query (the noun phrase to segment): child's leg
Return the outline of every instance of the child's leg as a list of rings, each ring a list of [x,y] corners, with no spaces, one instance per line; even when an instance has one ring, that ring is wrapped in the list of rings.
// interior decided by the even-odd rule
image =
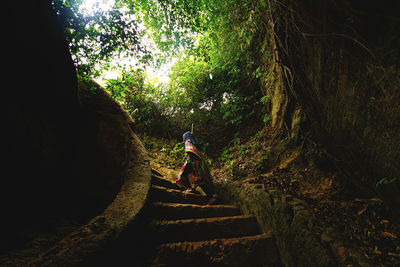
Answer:
[[[188,179],[187,176],[183,176],[185,177],[181,177],[180,179],[176,179],[176,181],[175,181],[177,185],[186,189],[191,189],[191,187]]]
[[[212,204],[217,200],[215,194],[215,190],[213,184],[208,184],[209,183],[205,184],[201,184],[200,187],[206,195],[208,199],[208,204],[206,205],[210,205]]]

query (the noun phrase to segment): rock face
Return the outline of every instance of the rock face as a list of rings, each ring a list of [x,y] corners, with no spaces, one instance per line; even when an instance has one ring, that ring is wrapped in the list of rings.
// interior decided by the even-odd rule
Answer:
[[[7,3],[7,17],[14,20],[2,24],[6,26],[5,34],[7,41],[3,43],[5,47],[5,73],[3,77],[7,77],[7,89],[2,90],[2,96],[1,113],[3,117],[1,143],[5,156],[2,162],[2,172],[8,176],[0,181],[2,203],[9,203],[11,209],[6,208],[10,215],[5,217],[11,224],[16,223],[14,219],[25,213],[28,220],[38,212],[44,213],[48,212],[47,207],[53,202],[53,209],[63,206],[72,198],[76,187],[72,184],[77,181],[72,177],[72,162],[78,136],[79,118],[79,109],[76,76],[74,68],[62,30],[52,9],[49,1],[40,1],[36,3],[31,2],[21,5],[17,3]],[[21,209],[12,214],[15,208]]]
[[[75,195],[76,201],[69,204],[75,209],[74,218],[82,218],[82,213],[85,213],[89,221],[62,236],[47,248],[28,251],[20,251],[11,256],[3,251],[0,256],[0,265],[15,266],[25,265],[36,266],[82,266],[100,265],[104,252],[118,240],[120,236],[127,228],[136,223],[148,197],[150,186],[151,172],[148,155],[140,141],[131,129],[132,121],[128,114],[106,93],[98,85],[91,83],[90,95],[86,95],[87,86],[80,87],[80,98],[83,112],[87,113],[88,123],[93,127],[84,127],[82,131],[89,131],[88,136],[82,135],[82,140],[94,140],[93,144],[81,146],[75,162],[82,164],[78,169],[82,172],[78,177],[83,179],[78,185],[78,189],[88,197],[80,198]],[[57,210],[57,218],[66,220],[71,214],[62,214],[63,209]],[[48,223],[48,215],[37,219],[38,222]],[[90,155],[97,152],[93,159],[85,159],[82,155]],[[141,239],[141,234],[136,232],[134,240]],[[45,229],[48,235],[56,235],[49,229]],[[38,235],[33,227],[30,235]],[[101,162],[105,166],[98,166]],[[94,151],[85,151],[89,148]],[[48,239],[39,235],[39,238]],[[50,216],[56,216],[52,212]]]
[[[286,195],[277,190],[271,189],[266,189],[261,186],[253,185],[245,185],[237,183],[226,183],[217,185],[218,196],[223,200],[235,203],[239,205],[244,214],[253,214],[256,216],[260,226],[263,231],[270,230],[274,234],[282,262],[286,266],[374,266],[367,259],[357,252],[358,244],[352,244],[341,236],[341,231],[330,225],[326,225],[323,220],[316,215],[308,206],[305,202],[288,195]]]
[[[4,155],[1,164],[2,178],[0,182],[0,200],[2,204],[3,224],[7,225],[0,230],[3,237],[0,247],[7,246],[11,240],[19,241],[15,233],[34,230],[43,231],[35,226],[44,225],[40,218],[69,214],[73,216],[78,198],[84,198],[83,193],[78,185],[82,178],[75,175],[75,159],[78,147],[80,126],[85,123],[81,121],[77,90],[77,81],[74,67],[62,29],[51,6],[51,1],[29,1],[23,4],[12,2],[6,3],[4,8],[8,14],[2,18],[5,29],[3,33],[5,40],[3,44],[5,53],[4,57],[6,84],[3,88],[0,109],[2,116],[2,132],[1,145]],[[116,191],[110,193],[115,195]]]
[[[315,137],[334,157],[339,165],[353,171],[352,182],[359,187],[364,186],[376,192],[376,184],[384,178],[392,183],[379,187],[376,193],[380,193],[397,208],[400,202],[400,168],[398,163],[400,159],[400,117],[399,94],[400,74],[399,69],[400,49],[399,21],[400,4],[395,1],[378,4],[374,1],[323,1],[316,3],[309,1],[285,1],[280,5],[274,5],[270,15],[273,35],[267,37],[273,40],[273,60],[266,55],[266,72],[276,71],[278,77],[275,82],[265,81],[273,123],[277,125],[283,123],[294,132],[302,120],[307,119]]]
[[[144,204],[149,189],[150,177],[149,161],[143,147],[131,129],[132,123],[127,113],[103,91],[96,85],[90,82],[81,85],[79,92],[76,73],[63,32],[50,1],[44,0],[23,3],[9,2],[5,4],[8,16],[2,16],[5,27],[5,76],[8,80],[6,88],[2,92],[1,114],[3,115],[1,146],[5,155],[1,162],[2,178],[0,182],[0,192],[2,207],[2,222],[0,248],[1,254],[20,249],[35,236],[50,234],[62,223],[73,221],[83,226],[34,261],[38,264],[56,264],[59,260],[60,265],[82,261],[86,256],[116,237],[133,219]],[[38,251],[30,258],[38,256]]]

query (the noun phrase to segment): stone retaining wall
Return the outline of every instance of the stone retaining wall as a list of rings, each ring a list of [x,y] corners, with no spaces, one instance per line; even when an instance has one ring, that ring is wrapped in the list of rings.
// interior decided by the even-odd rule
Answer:
[[[322,218],[317,215],[304,201],[298,199],[274,189],[267,189],[262,185],[257,185],[234,183],[222,183],[216,185],[217,189],[218,197],[225,201],[233,203],[240,206],[244,214],[255,214],[262,230],[266,232],[272,231],[276,239],[277,246],[280,252],[282,263],[287,266],[374,266],[356,250],[357,245],[347,241],[338,229],[331,225],[327,225]]]
[[[112,136],[119,140],[111,140],[115,143],[119,143],[118,147],[108,148],[109,152],[113,155],[119,155],[117,160],[121,166],[119,175],[123,180],[120,190],[113,201],[108,206],[103,213],[95,217],[76,231],[67,236],[50,249],[31,262],[29,266],[87,266],[113,244],[120,236],[123,231],[137,220],[137,216],[142,209],[147,199],[150,187],[151,170],[147,153],[141,142],[131,129],[133,123],[128,114],[124,111],[120,105],[111,99],[109,95],[102,90],[98,85],[94,84],[90,91],[83,91],[81,87],[81,101],[83,108],[88,110],[93,113],[97,117],[101,117],[100,123],[102,124],[101,128],[106,130],[100,132],[98,138],[102,139],[104,135],[107,137],[109,132],[113,132]]]

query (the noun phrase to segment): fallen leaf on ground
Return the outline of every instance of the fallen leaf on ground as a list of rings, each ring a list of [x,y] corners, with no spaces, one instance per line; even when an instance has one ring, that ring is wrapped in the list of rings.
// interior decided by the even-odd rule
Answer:
[[[385,232],[382,232],[382,235],[385,237],[387,237],[391,239],[397,239],[397,236],[391,233],[387,232],[383,231]]]
[[[339,254],[344,258],[348,257],[347,256],[347,255],[346,251],[344,247],[340,247],[339,250]]]
[[[365,207],[365,208],[358,212],[357,214],[360,215],[364,213],[367,209],[367,207]]]

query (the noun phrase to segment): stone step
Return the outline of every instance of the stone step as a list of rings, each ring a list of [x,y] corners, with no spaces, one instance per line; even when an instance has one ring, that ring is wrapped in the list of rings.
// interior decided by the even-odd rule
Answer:
[[[155,217],[153,218],[160,220],[167,220],[190,219],[203,218],[224,217],[240,215],[240,210],[237,206],[229,205],[214,205],[210,206],[202,205],[190,204],[170,203],[156,202],[152,204],[152,210]]]
[[[180,188],[176,183],[171,182],[171,181],[161,177],[160,176],[152,175],[151,178],[151,182],[154,186],[155,185],[167,188],[179,190],[182,190],[181,186]]]
[[[193,204],[197,204],[201,205],[207,203],[207,197],[199,194],[190,193],[186,193],[180,190],[172,189],[159,186],[155,185],[152,185],[150,191],[150,199],[153,201],[157,202],[178,203]]]
[[[153,238],[161,243],[166,243],[186,241],[201,241],[219,238],[227,238],[245,236],[256,235],[260,233],[256,219],[256,217],[251,215],[241,215],[239,216],[222,217],[212,218],[191,219],[170,221],[153,221],[151,226],[152,230]]]
[[[163,175],[161,173],[156,170],[152,168],[151,170],[151,174],[154,175],[161,177],[163,177]]]
[[[156,255],[153,262],[154,266],[247,266],[258,266],[281,266],[278,251],[276,247],[274,238],[269,234],[262,234],[260,235],[248,236],[244,237],[217,239],[204,241],[190,242],[180,242],[163,244],[157,248]]]

